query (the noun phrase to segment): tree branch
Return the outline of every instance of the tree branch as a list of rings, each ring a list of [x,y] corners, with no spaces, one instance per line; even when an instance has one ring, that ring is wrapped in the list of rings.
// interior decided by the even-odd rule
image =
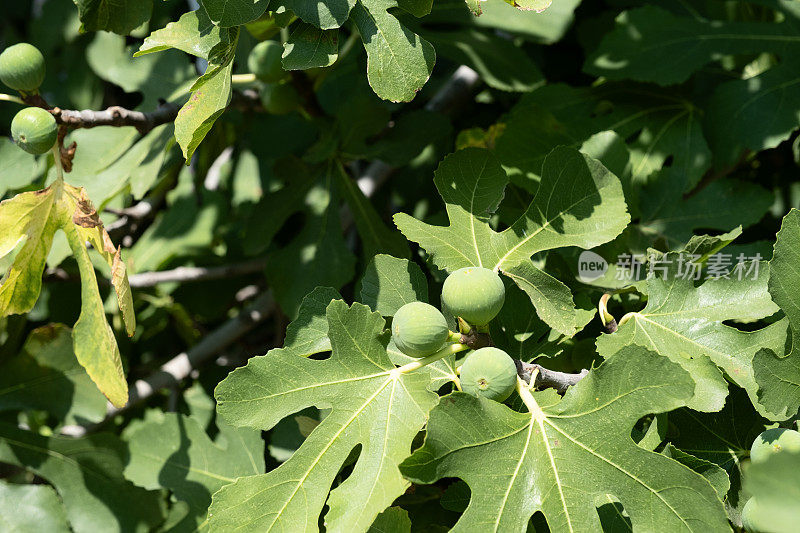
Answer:
[[[129,283],[132,288],[152,287],[161,283],[176,282],[206,281],[250,274],[263,271],[268,261],[264,257],[240,263],[215,267],[180,267],[170,270],[139,273],[129,276]]]
[[[67,426],[62,429],[62,433],[72,436],[83,436],[116,414],[123,412],[143,402],[160,390],[177,384],[189,376],[192,371],[207,360],[220,353],[247,333],[269,316],[275,305],[271,292],[267,291],[259,296],[237,316],[227,321],[187,351],[179,354],[161,366],[159,370],[144,379],[137,380],[131,385],[128,404],[121,408],[115,408],[109,404],[105,419],[99,423],[89,426]]]
[[[83,110],[84,111],[66,110],[56,107],[50,110],[58,123],[74,129],[81,128],[91,128],[101,126],[133,126],[143,135],[158,126],[174,121],[180,108],[172,104],[166,103],[158,106],[155,110],[148,112],[134,111],[118,106],[113,106],[101,111]]]
[[[554,388],[561,394],[565,393],[568,388],[576,384],[588,374],[588,370],[584,369],[577,373],[566,373],[558,371],[550,370],[535,363],[528,363],[514,359],[517,368],[518,374],[526,383],[530,383],[530,378],[534,371],[538,370],[535,385],[538,389],[547,388]]]

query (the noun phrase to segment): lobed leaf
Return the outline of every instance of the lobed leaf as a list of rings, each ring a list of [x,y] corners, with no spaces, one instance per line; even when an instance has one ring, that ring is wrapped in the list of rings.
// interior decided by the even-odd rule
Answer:
[[[558,147],[549,154],[542,167],[542,178],[533,200],[525,211],[510,227],[499,233],[494,231],[488,223],[489,217],[497,208],[503,196],[508,177],[490,151],[473,148],[461,150],[447,157],[436,171],[434,181],[446,205],[450,225],[445,227],[431,226],[402,213],[395,215],[395,223],[408,239],[420,243],[438,267],[449,272],[468,266],[479,266],[505,273],[529,294],[540,318],[563,334],[571,336],[585,323],[576,311],[567,287],[535,266],[530,259],[535,253],[567,246],[589,248],[611,240],[621,232],[630,220],[619,180],[597,161],[570,148]]]
[[[219,415],[235,425],[269,429],[285,417],[311,405],[331,410],[291,458],[267,474],[240,478],[214,495],[209,514],[211,529],[238,528],[247,531],[291,530],[295,531],[316,530],[319,515],[326,501],[330,509],[325,518],[326,529],[366,529],[385,508],[409,487],[396,466],[410,453],[411,441],[422,426],[437,397],[426,389],[430,380],[426,372],[398,373],[387,353],[383,318],[357,302],[351,308],[341,301],[334,301],[326,308],[332,354],[328,360],[314,360],[278,350],[250,360],[247,366],[231,373],[216,389]],[[330,487],[344,461],[357,445],[361,451],[349,477],[331,492]]]
[[[400,465],[403,473],[417,483],[431,483],[446,476],[462,478],[472,490],[469,504],[452,531],[522,531],[534,513],[541,510],[551,531],[601,531],[597,508],[605,497],[621,502],[635,530],[704,531],[729,531],[727,521],[720,497],[705,478],[661,454],[641,449],[630,437],[631,427],[645,414],[664,412],[684,405],[691,398],[694,385],[691,376],[677,365],[645,349],[631,346],[592,371],[561,399],[550,393],[535,393],[526,400],[528,411],[519,413],[502,404],[456,392],[445,397],[431,413],[424,445]]]

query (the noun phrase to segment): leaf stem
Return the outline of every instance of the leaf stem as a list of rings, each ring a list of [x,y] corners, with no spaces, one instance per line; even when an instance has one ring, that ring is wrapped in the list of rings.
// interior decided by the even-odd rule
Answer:
[[[447,356],[469,349],[469,346],[458,343],[454,343],[446,346],[433,354],[423,358],[413,361],[395,369],[396,373],[407,373],[437,361]]]
[[[518,393],[534,419],[538,420],[543,418],[544,414],[536,401],[533,397],[528,386],[519,376],[517,379],[517,389]],[[534,379],[530,380],[533,384]]]
[[[621,319],[619,320],[618,325],[621,326],[624,324],[634,316],[638,313],[635,312],[630,312],[624,315],[623,315]]]
[[[57,175],[57,183],[63,183],[63,169],[62,165],[60,148],[59,143],[55,143],[51,150],[53,154]]]
[[[231,81],[232,85],[244,85],[253,83],[257,81],[256,75],[253,73],[248,73],[244,74],[235,74],[231,76]]]
[[[20,98],[16,96],[2,93],[0,93],[0,101],[6,101],[16,103],[23,105],[25,105],[25,101]]]

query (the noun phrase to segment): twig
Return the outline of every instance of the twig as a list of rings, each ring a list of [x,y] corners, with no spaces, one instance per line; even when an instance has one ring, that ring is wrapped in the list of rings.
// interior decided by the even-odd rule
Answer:
[[[91,128],[99,126],[133,126],[143,135],[158,126],[174,121],[180,108],[173,104],[166,103],[158,106],[155,110],[148,112],[135,111],[118,106],[113,106],[101,111],[85,110],[80,111],[66,110],[56,107],[50,110],[58,123],[74,129],[79,128]]]
[[[558,371],[550,370],[535,363],[528,363],[518,360],[514,360],[517,367],[518,374],[526,383],[530,382],[531,375],[537,372],[535,380],[535,386],[540,389],[545,388],[554,388],[561,394],[565,393],[567,389],[577,383],[588,374],[588,370],[584,369],[577,373],[566,373]]]
[[[129,402],[123,408],[115,408],[109,404],[106,417],[103,422],[90,426],[67,426],[62,429],[62,433],[73,436],[81,436],[94,429],[114,415],[127,410],[143,402],[155,394],[159,390],[173,386],[189,376],[193,369],[212,357],[220,353],[250,331],[270,314],[275,305],[271,292],[266,292],[257,297],[250,306],[205,337],[189,350],[176,356],[160,367],[160,369],[146,378],[135,381],[130,388]]]
[[[235,276],[241,276],[261,272],[266,266],[267,258],[259,258],[240,263],[213,267],[180,267],[170,270],[146,272],[135,274],[129,276],[129,283],[132,288],[143,288],[152,287],[164,283],[176,282],[180,283],[215,280]],[[72,275],[63,269],[57,267],[45,270],[45,278],[50,281],[77,281],[81,278]],[[98,283],[106,285],[108,281],[104,278],[98,277]]]
[[[152,287],[161,283],[203,281],[227,278],[228,277],[245,275],[264,271],[267,261],[264,257],[240,263],[215,267],[179,267],[171,270],[148,272],[134,274],[129,277],[129,283],[132,288],[139,288]]]

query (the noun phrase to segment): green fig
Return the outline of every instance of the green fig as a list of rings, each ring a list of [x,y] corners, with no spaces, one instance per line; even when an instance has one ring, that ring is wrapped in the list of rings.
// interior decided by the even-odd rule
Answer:
[[[502,281],[497,273],[492,270],[480,267],[467,267],[457,270],[448,276],[444,283],[441,296],[443,305],[456,316],[460,317],[472,325],[482,326],[488,324],[500,311],[503,305],[505,297],[505,289]]]
[[[27,43],[19,43],[6,48],[0,55],[0,81],[11,88],[26,93],[33,93],[37,91],[45,77],[45,63],[44,58],[40,51],[32,45]]]
[[[52,148],[56,142],[58,130],[57,124],[52,114],[42,108],[34,107],[29,107],[17,112],[11,123],[11,132],[14,142],[21,148],[27,152],[36,155],[44,154]]]
[[[758,505],[755,498],[751,497],[744,505],[741,515],[743,528],[748,533],[762,533],[768,530],[764,527],[769,521],[769,517],[765,516],[763,511]]]
[[[248,57],[247,64],[250,71],[255,74],[257,78],[264,82],[271,83],[277,82],[287,77],[287,73],[282,67],[281,59],[283,48],[280,43],[273,41],[264,41],[257,44],[251,51]]]
[[[429,304],[421,302],[411,302],[403,306],[395,313],[392,323],[392,337],[397,348],[403,353],[412,357],[424,357],[434,353],[443,347],[449,335],[449,330],[445,318],[439,310]]]
[[[299,103],[299,96],[293,86],[288,83],[271,83],[265,85],[261,90],[261,102],[267,112],[278,115],[286,114],[296,109]]]
[[[765,461],[770,455],[785,450],[794,451],[800,453],[800,432],[791,429],[781,428],[773,428],[763,432],[756,438],[751,447],[750,457],[752,461],[756,463]]]
[[[517,372],[516,365],[511,357],[503,350],[493,347],[486,347],[477,350],[469,355],[461,366],[460,379],[462,390],[467,393],[500,402],[508,398],[516,387],[517,381]]]

